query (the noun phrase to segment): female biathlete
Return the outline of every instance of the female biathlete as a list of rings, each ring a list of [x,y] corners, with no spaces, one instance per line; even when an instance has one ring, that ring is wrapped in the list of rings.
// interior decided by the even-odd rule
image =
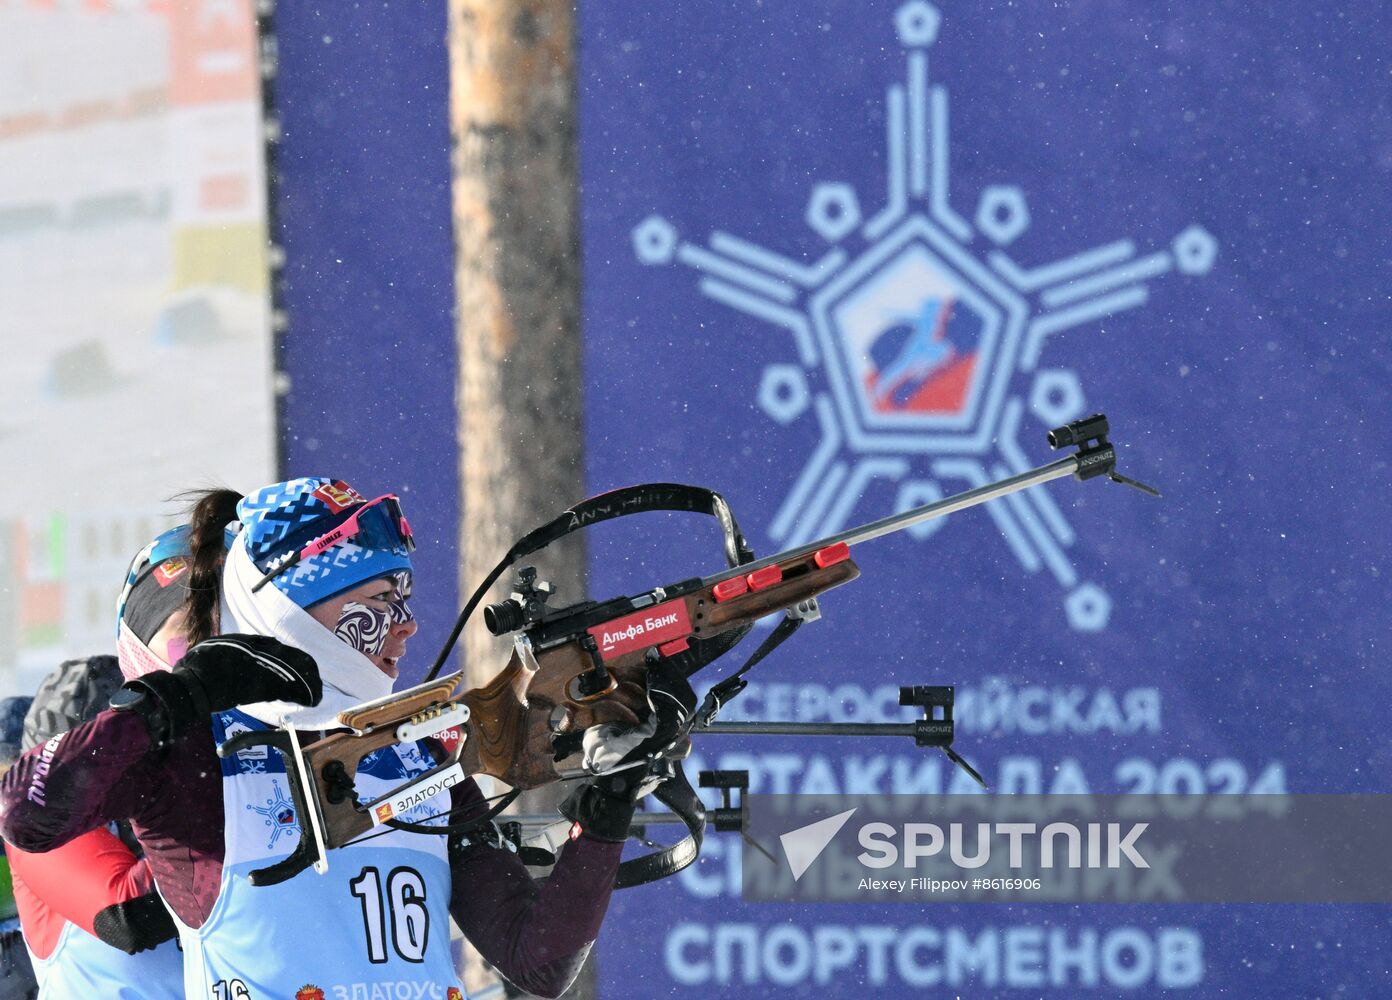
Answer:
[[[327,875],[308,870],[275,886],[251,886],[246,875],[286,857],[301,834],[279,754],[260,746],[221,760],[215,747],[237,733],[287,722],[311,733],[333,727],[339,711],[389,693],[415,622],[407,603],[412,583],[410,530],[394,495],[368,500],[340,480],[309,478],[275,484],[244,497],[223,489],[205,494],[192,509],[187,597],[179,627],[188,650],[169,671],[129,629],[122,632],[123,658],[148,654],[149,672],[120,688],[108,711],[20,758],[0,783],[0,835],[25,851],[46,851],[114,820],[130,818],[163,898],[176,919],[184,952],[186,996],[223,999],[402,996],[455,1000],[462,995],[451,955],[448,917],[502,975],[532,994],[558,997],[571,983],[599,931],[637,797],[648,785],[611,778],[576,789],[564,809],[577,823],[548,880],[538,887],[515,854],[463,837],[436,837],[393,830],[331,852]],[[428,748],[413,744],[391,747],[363,761],[356,780],[362,796],[381,794],[431,766]],[[482,813],[482,795],[471,779],[416,806],[404,819],[420,821],[449,811]],[[629,759],[665,749],[631,741],[620,743]]]
[[[52,852],[33,854],[11,847],[8,851],[18,914],[39,987],[38,1000],[64,1000],[71,997],[101,997],[119,1000],[178,1000],[184,996],[182,956],[174,942],[175,926],[155,890],[149,866],[134,848],[127,829],[103,828],[85,833]],[[64,662],[41,683],[25,721],[23,744],[26,749],[39,746],[99,713],[123,679],[115,657],[101,655]]]

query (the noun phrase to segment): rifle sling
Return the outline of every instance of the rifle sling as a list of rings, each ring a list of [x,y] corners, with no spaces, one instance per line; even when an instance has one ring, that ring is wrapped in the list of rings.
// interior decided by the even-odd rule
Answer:
[[[787,639],[793,635],[804,622],[803,618],[788,614],[765,639],[745,663],[732,674],[712,685],[698,711],[694,714],[689,729],[697,729],[714,720],[721,708],[746,688],[748,682],[742,676]]]
[[[683,820],[688,832],[687,836],[675,844],[643,856],[620,863],[614,885],[617,890],[653,882],[674,874],[691,864],[698,857],[704,834],[705,820],[704,806],[686,777],[679,763],[675,763],[675,773],[656,788],[652,795]],[[633,821],[641,823],[641,813],[636,813]]]

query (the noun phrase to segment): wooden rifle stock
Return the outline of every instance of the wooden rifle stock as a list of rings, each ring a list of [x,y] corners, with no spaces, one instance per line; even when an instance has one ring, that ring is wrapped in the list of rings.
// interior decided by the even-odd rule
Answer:
[[[517,788],[530,789],[558,779],[558,765],[553,759],[552,736],[559,733],[577,733],[604,722],[637,725],[647,708],[644,674],[655,647],[642,645],[603,660],[612,681],[609,690],[591,698],[578,694],[578,679],[593,669],[596,654],[583,648],[581,634],[535,654],[536,671],[529,670],[516,650],[504,671],[486,686],[466,693],[462,700],[470,706],[469,740],[476,750],[480,772],[490,774]],[[793,607],[859,576],[858,567],[848,558],[821,568],[810,555],[790,562],[779,581],[724,600],[717,600],[709,584],[682,598],[693,638],[708,638],[747,625],[768,614]]]
[[[531,789],[560,779],[560,763],[554,759],[553,737],[577,733],[604,722],[637,725],[648,709],[644,674],[658,647],[640,645],[602,660],[612,682],[607,690],[590,697],[579,693],[579,677],[594,670],[597,653],[585,649],[585,637],[603,627],[591,627],[535,653],[522,632],[506,667],[486,685],[455,695],[461,676],[456,673],[339,714],[339,721],[352,731],[332,734],[302,750],[314,786],[309,793],[318,802],[328,847],[339,847],[372,828],[372,817],[350,790],[362,757],[398,742],[397,727],[406,722],[423,722],[462,703],[470,709],[459,761],[466,774],[490,774],[514,788]],[[812,553],[781,564],[779,578],[770,584],[771,573],[733,596],[718,596],[713,582],[681,597],[692,638],[709,639],[772,613],[795,607],[859,576],[859,569],[848,556],[822,567]],[[740,588],[725,586],[722,595]]]

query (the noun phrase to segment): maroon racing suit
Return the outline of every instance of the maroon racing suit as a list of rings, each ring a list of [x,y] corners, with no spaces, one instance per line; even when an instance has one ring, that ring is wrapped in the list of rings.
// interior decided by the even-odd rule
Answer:
[[[210,728],[194,728],[164,750],[155,747],[140,714],[109,710],[23,755],[0,781],[0,836],[22,850],[42,853],[115,820],[130,820],[165,901],[184,924],[196,929],[207,919],[220,890],[224,857],[222,777]],[[539,885],[512,851],[471,844],[451,853],[451,915],[480,954],[514,984],[539,996],[557,996],[569,986],[597,936],[610,897],[623,845],[581,835],[567,842],[549,879]],[[482,813],[483,796],[472,778],[452,788],[456,813]]]

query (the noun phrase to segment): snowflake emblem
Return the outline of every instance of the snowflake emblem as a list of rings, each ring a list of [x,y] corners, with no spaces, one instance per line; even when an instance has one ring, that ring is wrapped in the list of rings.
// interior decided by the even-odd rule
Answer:
[[[784,426],[803,419],[815,420],[820,440],[770,523],[769,535],[781,548],[793,547],[844,529],[867,485],[878,479],[894,483],[898,511],[939,499],[954,489],[975,487],[1032,467],[1018,440],[1026,409],[1047,428],[1084,416],[1086,403],[1076,370],[1039,366],[1049,336],[1145,304],[1148,282],[1168,272],[1203,275],[1214,265],[1218,242],[1200,226],[1190,225],[1165,248],[1142,253],[1126,238],[1041,265],[1022,267],[1004,249],[1030,227],[1028,207],[1020,187],[991,185],[981,192],[971,220],[957,213],[949,199],[948,92],[929,83],[926,51],[936,41],[941,14],[926,0],[912,0],[898,8],[894,26],[906,52],[907,80],[887,88],[887,202],[867,218],[852,184],[821,182],[812,189],[804,220],[832,249],[813,263],[802,262],[735,235],[717,230],[704,246],[685,240],[667,219],[651,215],[632,230],[636,257],[647,265],[678,263],[697,271],[702,295],[789,332],[797,360],[771,363],[763,369],[757,401],[766,415]],[[1112,605],[1104,589],[1083,579],[1066,553],[1076,534],[1043,487],[985,507],[1024,570],[1047,569],[1064,591],[1063,606],[1070,626],[1083,632],[1105,629]],[[908,529],[920,541],[944,527],[942,519]]]
[[[293,803],[280,788],[278,780],[272,778],[272,796],[266,800],[266,806],[260,807],[247,804],[247,809],[263,817],[266,825],[271,831],[267,848],[273,848],[283,834],[301,832],[296,816]]]

